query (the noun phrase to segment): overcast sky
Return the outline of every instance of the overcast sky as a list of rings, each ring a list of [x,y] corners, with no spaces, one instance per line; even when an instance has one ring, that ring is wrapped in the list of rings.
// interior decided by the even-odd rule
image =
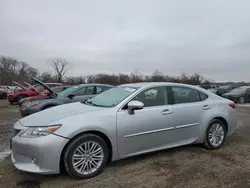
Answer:
[[[168,75],[179,75],[183,72],[190,74],[197,72],[209,79],[220,81],[232,80],[237,81],[250,81],[250,0],[142,0],[76,0],[72,1],[66,0],[0,0],[0,55],[15,57],[26,62],[42,71],[50,70],[47,63],[50,58],[65,58],[73,65],[68,75],[85,75],[102,72],[113,73],[127,73],[137,69],[146,74],[151,74],[155,68]]]

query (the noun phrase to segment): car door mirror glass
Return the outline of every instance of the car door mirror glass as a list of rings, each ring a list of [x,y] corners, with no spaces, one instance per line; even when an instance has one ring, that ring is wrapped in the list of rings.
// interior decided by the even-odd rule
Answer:
[[[127,106],[128,106],[128,110],[136,110],[143,109],[144,108],[144,104],[142,102],[135,100],[133,100],[129,102]]]

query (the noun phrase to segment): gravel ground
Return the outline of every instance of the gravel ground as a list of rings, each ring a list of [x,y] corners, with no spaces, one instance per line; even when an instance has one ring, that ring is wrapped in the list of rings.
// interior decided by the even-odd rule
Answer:
[[[244,107],[238,107],[237,111],[238,117],[238,131],[228,139],[220,150],[213,151],[209,151],[200,146],[187,146],[140,156],[116,162],[109,165],[102,174],[94,178],[86,180],[76,180],[72,179],[64,172],[60,175],[45,176],[27,173],[17,170],[12,166],[9,156],[0,163],[0,188],[13,188],[15,187],[22,188],[91,188],[104,187],[111,188],[125,188],[136,187],[134,188],[154,187],[165,188],[163,187],[190,188],[196,187],[203,188],[211,188],[215,187],[226,188],[233,188],[237,187],[242,188],[250,188],[250,108]],[[0,100],[0,152],[4,151],[8,145],[8,139],[12,125],[19,117],[17,107],[10,107]]]

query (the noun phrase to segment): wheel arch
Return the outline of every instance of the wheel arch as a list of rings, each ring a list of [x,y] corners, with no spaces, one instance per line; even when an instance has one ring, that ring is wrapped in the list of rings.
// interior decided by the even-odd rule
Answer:
[[[228,123],[226,119],[220,116],[214,118],[210,121],[214,120],[218,120],[221,121],[224,125],[226,129],[227,132],[228,130]]]
[[[58,106],[58,104],[48,104],[44,105],[41,109],[41,110],[45,110],[46,108],[51,107]]]
[[[108,147],[109,156],[108,161],[109,162],[113,161],[112,160],[113,152],[113,147],[109,137],[107,135],[100,131],[94,130],[87,130],[89,131],[85,131],[78,134],[71,138],[64,147],[61,153],[60,160],[60,172],[62,168],[64,168],[63,162],[63,158],[64,156],[65,150],[70,143],[75,139],[80,136],[86,134],[92,134],[96,135],[100,137],[104,140]]]

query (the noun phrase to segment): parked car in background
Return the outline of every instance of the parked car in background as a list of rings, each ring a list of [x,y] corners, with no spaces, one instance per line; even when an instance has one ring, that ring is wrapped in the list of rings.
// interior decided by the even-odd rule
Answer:
[[[27,97],[30,97],[38,95],[40,93],[45,90],[45,87],[39,83],[40,84],[37,84],[28,88],[23,88],[24,90],[25,91],[13,93],[8,95],[8,99],[11,104],[12,104],[19,101],[20,100]],[[57,83],[45,83],[46,85],[50,87],[58,86],[62,86],[65,84]],[[34,80],[36,80],[35,78]]]
[[[58,86],[50,88],[46,88],[46,90],[45,90],[38,95],[36,96],[24,98],[22,99],[18,102],[19,106],[21,106],[26,103],[29,102],[37,100],[41,100],[53,98],[57,96],[57,93],[61,92],[73,86],[68,86],[64,85],[66,86]]]
[[[232,90],[228,93],[223,94],[222,97],[229,99],[235,102],[236,103],[240,103],[242,104],[246,102],[250,102],[250,86],[241,86],[243,87],[239,87]]]
[[[229,92],[234,89],[240,87],[236,85],[224,85],[219,87],[220,89],[224,89],[228,92]]]
[[[63,164],[68,174],[73,177],[81,179],[88,178],[95,176],[101,172],[108,162],[117,160],[149,152],[196,143],[202,143],[207,149],[219,149],[223,144],[226,138],[236,130],[237,126],[235,104],[231,101],[218,96],[208,91],[201,88],[189,85],[161,82],[163,83],[140,83],[128,84],[113,88],[98,95],[84,102],[77,102],[59,106],[42,111],[26,117],[22,119],[14,124],[14,130],[15,134],[11,141],[12,151],[12,162],[16,168],[25,171],[46,174],[54,174],[60,172],[60,164]]]
[[[222,88],[212,88],[208,89],[209,91],[216,94],[220,96],[224,95],[223,94],[228,92],[226,89]]]
[[[8,91],[4,89],[0,89],[0,99],[6,99],[7,97]]]
[[[73,86],[57,94],[57,96],[53,98],[49,99],[32,101],[27,103],[20,108],[20,110],[22,117],[50,108],[56,106],[69,103],[75,102],[84,101],[113,87],[115,86],[104,84],[83,84],[81,85]]]
[[[6,91],[10,90],[10,86],[0,86],[0,89],[4,90],[8,90]]]
[[[204,85],[198,85],[198,87],[200,87],[204,89],[208,89],[213,88],[211,86],[207,84],[202,84]]]

